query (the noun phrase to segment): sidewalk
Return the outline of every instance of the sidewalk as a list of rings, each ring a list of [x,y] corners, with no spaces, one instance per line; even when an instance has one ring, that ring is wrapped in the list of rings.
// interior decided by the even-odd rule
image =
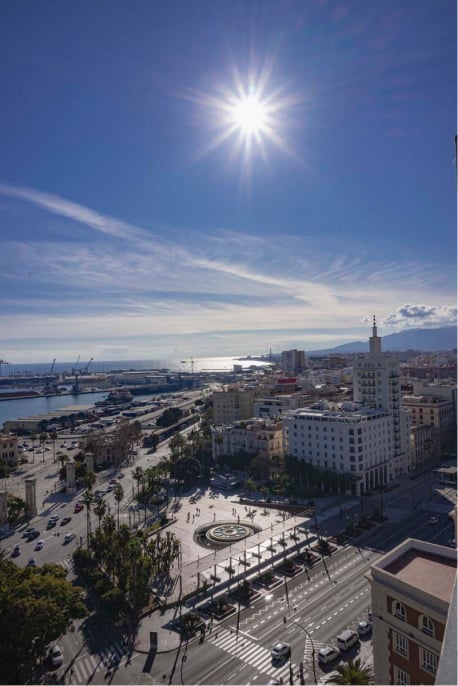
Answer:
[[[267,567],[285,556],[293,555],[298,546],[304,548],[306,541],[312,542],[317,537],[310,529],[311,521],[301,517],[291,517],[285,521],[268,528],[235,545],[223,549],[184,565],[181,570],[183,595],[193,586],[197,577],[207,583],[207,587],[201,585],[201,593],[197,596],[193,596],[183,603],[182,612],[187,612],[209,598],[214,593],[216,597],[225,593],[230,580],[228,573],[224,579],[220,570],[221,582],[211,586],[215,565],[221,570],[226,562],[237,570],[231,580],[236,579],[239,572],[249,578],[258,574],[260,570]],[[171,607],[154,610],[141,620],[134,650],[148,654],[150,650],[150,632],[156,632],[157,654],[177,650],[182,642],[179,634],[172,625],[173,621],[179,617],[179,604]],[[237,564],[237,555],[241,554],[247,559],[253,559],[253,551],[263,551],[259,558],[256,554],[257,562],[249,568]],[[275,557],[269,550],[270,541],[276,542],[284,534],[288,545],[284,548],[277,545]],[[179,601],[179,582],[174,585],[173,591],[167,599],[167,603]],[[326,513],[332,520],[339,512],[339,508],[331,507]],[[289,539],[289,533],[294,530],[299,536],[299,542]],[[327,517],[322,515],[317,518],[320,528],[327,522]],[[365,532],[361,538],[374,532]],[[328,536],[336,532],[329,531]]]

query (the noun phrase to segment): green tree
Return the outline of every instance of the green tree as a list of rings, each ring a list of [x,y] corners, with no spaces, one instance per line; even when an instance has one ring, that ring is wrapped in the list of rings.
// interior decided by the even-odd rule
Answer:
[[[374,676],[370,667],[362,665],[360,657],[355,660],[350,660],[346,663],[341,664],[336,667],[337,675],[331,677],[324,683],[345,685],[349,684],[366,685],[374,683]]]
[[[56,430],[54,428],[50,433],[50,437],[53,443],[53,460],[55,463],[56,459],[56,441],[58,438],[58,434]]]
[[[44,463],[45,455],[44,457],[45,449],[45,444],[48,437],[47,433],[46,432],[42,432],[39,436],[39,442],[41,446],[42,452],[42,460]]]
[[[91,523],[90,518],[91,508],[94,501],[94,496],[91,490],[87,489],[83,495],[82,500],[86,508],[87,530],[87,540],[89,544],[91,533]]]
[[[120,504],[124,497],[124,490],[121,484],[118,483],[115,487],[114,490],[114,498],[116,502],[117,506],[117,519],[118,529],[119,527],[120,505]]]
[[[257,491],[257,486],[256,482],[250,479],[246,481],[245,486],[245,487],[251,498],[252,493]]]
[[[7,497],[7,518],[9,523],[13,524],[21,517],[27,512],[27,507],[26,502],[22,499],[18,497],[8,494]]]
[[[172,407],[173,408],[168,408],[163,412],[161,416],[157,418],[156,423],[158,427],[165,428],[171,426],[179,421],[183,414],[180,408]]]
[[[102,519],[105,515],[107,511],[107,507],[106,503],[102,497],[99,497],[94,500],[94,505],[93,510],[98,519],[98,528],[100,529]]]
[[[81,590],[74,588],[72,584],[65,579],[65,571],[56,565],[47,565],[35,568],[20,568],[10,560],[0,559],[0,615],[3,619],[0,623],[0,644],[2,648],[2,658],[0,662],[0,683],[18,684],[31,683],[36,660],[45,656],[48,645],[64,633],[73,619],[85,617],[86,611]]]
[[[91,491],[96,482],[96,476],[94,472],[86,472],[84,479],[86,487],[89,491]]]

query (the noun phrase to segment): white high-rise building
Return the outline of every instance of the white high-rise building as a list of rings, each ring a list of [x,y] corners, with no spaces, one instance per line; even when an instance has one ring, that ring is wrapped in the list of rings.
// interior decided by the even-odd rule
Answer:
[[[381,339],[377,334],[377,327],[374,315],[372,335],[369,339],[369,354],[355,354],[353,361],[353,400],[365,406],[383,410],[389,413],[393,420],[393,438],[392,442],[393,450],[393,473],[395,477],[408,470],[409,442],[409,415],[401,406],[401,389],[399,363],[396,357],[382,352]]]
[[[398,475],[406,471],[409,452],[409,416],[401,407],[399,364],[393,356],[383,354],[374,319],[369,355],[355,355],[353,368],[354,402],[334,403],[321,403],[286,413],[283,419],[285,453],[320,469],[350,475],[352,479],[352,491],[358,495],[385,487]]]

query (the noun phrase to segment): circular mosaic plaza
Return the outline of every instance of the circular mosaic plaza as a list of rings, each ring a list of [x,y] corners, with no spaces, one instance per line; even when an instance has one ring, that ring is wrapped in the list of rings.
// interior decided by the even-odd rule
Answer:
[[[218,522],[200,526],[195,531],[194,536],[194,540],[202,546],[217,549],[225,547],[238,542],[260,531],[262,527],[249,523]]]

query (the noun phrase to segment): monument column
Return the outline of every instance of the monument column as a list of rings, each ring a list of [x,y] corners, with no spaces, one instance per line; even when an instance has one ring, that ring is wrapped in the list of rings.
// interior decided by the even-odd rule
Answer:
[[[75,478],[76,471],[76,465],[73,459],[66,462],[66,491],[69,495],[75,493],[76,489],[76,476]]]
[[[25,479],[25,499],[27,508],[30,514],[35,515],[37,514],[36,497],[36,479]]]

